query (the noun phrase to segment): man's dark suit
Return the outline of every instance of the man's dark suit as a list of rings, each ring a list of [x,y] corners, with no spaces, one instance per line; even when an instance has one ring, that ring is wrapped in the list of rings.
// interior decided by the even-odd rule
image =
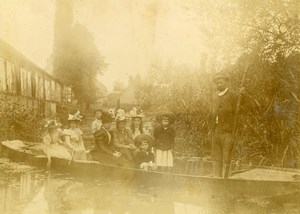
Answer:
[[[229,164],[229,155],[232,149],[233,142],[232,133],[234,121],[237,99],[237,95],[229,90],[224,94],[220,96],[216,92],[212,97],[212,103],[211,107],[210,116],[209,127],[212,134],[212,157],[214,161],[214,175],[222,178],[222,172],[225,165]]]

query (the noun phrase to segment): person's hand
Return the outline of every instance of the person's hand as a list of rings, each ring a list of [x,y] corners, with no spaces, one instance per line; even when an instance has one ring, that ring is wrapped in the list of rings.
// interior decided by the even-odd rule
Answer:
[[[246,88],[245,87],[241,87],[238,91],[239,94],[245,95],[246,93]]]
[[[113,154],[113,156],[118,158],[119,157],[121,156],[121,153],[117,151],[116,150]]]
[[[129,147],[134,150],[138,148],[133,144],[129,144]]]
[[[209,129],[207,136],[208,138],[212,135],[212,131],[210,130]]]
[[[129,145],[125,145],[126,150],[127,149],[131,149],[131,146]]]

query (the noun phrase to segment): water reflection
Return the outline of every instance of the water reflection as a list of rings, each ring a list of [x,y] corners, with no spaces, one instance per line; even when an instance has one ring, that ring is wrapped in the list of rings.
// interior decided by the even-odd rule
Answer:
[[[276,199],[275,202],[270,200],[248,201],[239,200],[234,198],[225,198],[218,196],[211,198],[197,198],[172,190],[148,188],[136,188],[126,183],[121,182],[90,178],[90,179],[77,178],[67,174],[52,174],[23,165],[6,162],[6,164],[0,163],[0,213],[11,214],[19,213],[26,214],[54,214],[58,213],[67,214],[141,214],[139,213],[148,214],[184,214],[233,213],[272,213],[276,214],[283,213],[299,213],[300,209],[296,202],[286,199],[285,202],[280,199]]]

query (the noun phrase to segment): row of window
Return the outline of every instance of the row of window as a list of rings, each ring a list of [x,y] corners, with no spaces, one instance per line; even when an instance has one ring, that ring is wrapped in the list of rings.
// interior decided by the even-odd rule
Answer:
[[[35,98],[41,100],[53,101],[58,102],[71,102],[72,96],[72,91],[70,87],[64,86],[52,80],[44,78],[42,75],[29,71],[22,67],[21,66],[18,73],[14,64],[9,61],[4,59],[0,57],[0,91],[4,91],[13,94],[19,94],[26,97],[30,97]]]

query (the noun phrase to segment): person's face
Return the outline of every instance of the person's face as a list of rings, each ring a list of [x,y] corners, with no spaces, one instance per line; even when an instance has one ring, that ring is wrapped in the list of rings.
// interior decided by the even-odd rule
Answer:
[[[111,126],[111,122],[107,122],[109,123],[104,123],[103,126],[105,129],[109,130]]]
[[[77,127],[77,125],[75,121],[71,121],[70,124],[70,128],[73,129]]]
[[[133,123],[135,128],[136,126],[136,128],[140,126],[141,120],[138,118],[133,118]]]
[[[165,128],[166,127],[169,125],[169,119],[165,118],[163,118],[162,120],[162,124]]]
[[[102,112],[101,111],[97,111],[95,114],[97,115],[95,115],[97,119],[101,119],[100,118],[102,114]]]
[[[126,127],[126,121],[121,121],[117,123],[117,129],[120,131],[124,131]]]
[[[228,81],[227,81],[223,79],[220,79],[216,80],[216,86],[219,91],[223,91],[227,88],[228,84]]]
[[[148,146],[148,141],[146,140],[142,142],[141,147],[140,145],[141,150],[146,151],[148,151],[149,145]]]

